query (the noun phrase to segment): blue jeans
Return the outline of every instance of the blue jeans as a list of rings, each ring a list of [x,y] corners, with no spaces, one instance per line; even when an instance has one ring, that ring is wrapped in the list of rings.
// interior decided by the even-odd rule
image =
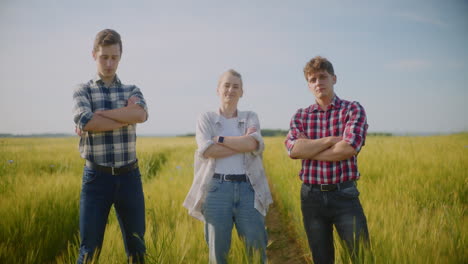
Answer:
[[[259,250],[262,258],[266,262],[266,254],[267,236],[265,228],[265,220],[263,215],[254,208],[254,190],[249,182],[228,182],[221,179],[212,179],[206,199],[204,203],[202,211],[206,221],[205,226],[205,238],[209,248],[209,253],[210,263],[216,263],[220,264],[227,263],[227,256],[230,248],[231,240],[231,234],[234,223],[240,237],[245,243],[248,253],[251,254],[253,250]]]
[[[344,189],[332,191],[321,191],[317,188],[313,188],[307,185],[303,184],[301,188],[301,206],[303,217],[303,221],[313,259],[315,264],[323,264],[334,263],[334,257],[333,226],[334,225],[340,238],[344,241],[348,251],[354,262],[358,256],[359,243],[363,241],[367,245],[369,238],[366,218],[359,200],[359,192],[356,186],[349,187]]]
[[[128,259],[132,263],[143,263],[146,249],[144,244],[145,220],[145,214],[144,197],[142,187],[140,172],[138,168],[125,174],[114,175],[90,169],[86,167],[84,169],[82,187],[80,202],[80,234],[81,242],[77,264],[85,263],[98,256],[93,254],[102,247],[104,233],[110,208],[114,204],[121,230]]]

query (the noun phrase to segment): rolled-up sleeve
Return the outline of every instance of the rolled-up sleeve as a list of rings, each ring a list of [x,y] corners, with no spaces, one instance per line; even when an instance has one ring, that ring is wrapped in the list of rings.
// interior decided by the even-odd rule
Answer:
[[[258,145],[257,149],[252,152],[250,152],[254,155],[261,155],[263,152],[265,147],[263,137],[262,139],[261,132],[260,123],[257,115],[255,112],[251,112],[247,121],[247,128],[255,127],[256,128],[256,132],[248,135],[252,137],[258,142]]]
[[[212,139],[213,135],[212,134],[213,129],[212,129],[209,118],[208,113],[205,113],[200,115],[197,121],[196,130],[196,140],[198,148],[196,151],[197,156],[202,159],[206,159],[203,155],[206,150],[212,145],[214,144],[213,140]]]
[[[348,122],[346,122],[344,131],[343,136],[343,140],[349,144],[358,152],[360,151],[363,145],[364,145],[368,127],[366,115],[364,108],[357,102],[353,102],[350,104],[350,108],[348,112]]]
[[[130,95],[129,98],[134,96],[139,98],[139,101],[135,103],[139,105],[145,110],[146,114],[146,120],[148,119],[149,115],[146,101],[142,93],[138,87],[134,86]]]
[[[301,133],[304,134],[303,127],[301,119],[301,109],[299,109],[294,115],[291,120],[290,123],[290,128],[285,141],[285,146],[287,150],[288,154],[292,159],[291,152],[296,142],[296,141]]]
[[[73,104],[74,102],[73,111],[73,118],[76,125],[79,129],[84,130],[84,128],[91,119],[92,119],[93,115],[90,96],[85,85],[80,85],[74,90],[73,97]]]

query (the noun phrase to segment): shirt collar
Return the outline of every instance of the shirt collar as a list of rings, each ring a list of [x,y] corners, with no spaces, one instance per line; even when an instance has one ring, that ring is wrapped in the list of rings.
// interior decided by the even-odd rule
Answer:
[[[247,118],[247,112],[239,111],[237,108],[237,119],[238,123],[245,123]],[[221,120],[223,116],[221,114],[220,109],[218,109],[218,115],[216,119],[215,123],[221,123]]]
[[[331,103],[328,107],[327,110],[336,109],[340,107],[341,103],[341,99],[336,95],[334,95],[334,97]],[[316,101],[315,103],[311,105],[311,106],[306,109],[306,112],[309,112],[322,111],[322,110],[319,104],[318,105]]]
[[[94,83],[103,85],[104,83],[102,79],[99,75],[100,74],[96,74],[94,78],[93,77],[93,81]],[[112,83],[111,82],[111,87],[115,85],[121,85],[121,82],[117,75],[116,74]]]

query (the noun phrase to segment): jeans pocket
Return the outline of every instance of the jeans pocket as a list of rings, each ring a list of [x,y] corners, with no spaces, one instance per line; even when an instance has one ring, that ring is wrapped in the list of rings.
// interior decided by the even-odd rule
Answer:
[[[82,181],[83,184],[89,184],[93,182],[97,177],[97,172],[86,167],[84,169]]]
[[[358,198],[360,193],[359,192],[356,186],[353,186],[348,188],[342,189],[338,191],[337,192],[338,197],[342,198],[343,199],[353,199]]]
[[[213,182],[212,180],[208,186],[207,191],[210,192],[216,192],[218,190],[219,186],[220,183],[217,181],[213,180]]]
[[[308,197],[309,191],[310,193],[310,189],[307,185],[303,184],[301,186],[300,195],[300,199],[303,201],[307,199]]]
[[[134,169],[131,173],[132,173],[132,177],[139,178],[141,178],[141,173],[139,168]]]

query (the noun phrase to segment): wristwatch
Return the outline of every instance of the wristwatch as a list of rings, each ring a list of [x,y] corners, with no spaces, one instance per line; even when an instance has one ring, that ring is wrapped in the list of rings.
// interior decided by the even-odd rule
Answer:
[[[223,136],[219,136],[217,142],[218,143],[222,144],[224,141],[224,137]]]

